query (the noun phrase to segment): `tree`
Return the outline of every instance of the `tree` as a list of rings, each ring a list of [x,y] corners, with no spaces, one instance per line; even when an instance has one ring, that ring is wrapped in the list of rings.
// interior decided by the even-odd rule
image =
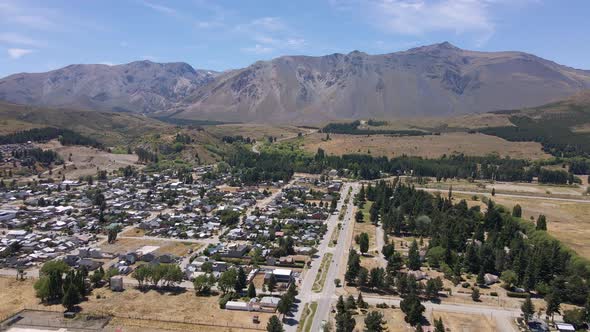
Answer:
[[[362,211],[360,210],[358,210],[355,214],[355,221],[359,223],[365,222],[364,221],[364,215]]]
[[[372,311],[367,314],[367,315],[364,321],[365,323],[365,331],[368,332],[380,332],[385,330],[383,326],[387,323],[383,319],[383,314],[377,311]]]
[[[218,282],[218,288],[225,294],[234,288],[236,284],[237,277],[237,273],[235,269],[229,269],[221,274],[221,275]]]
[[[357,281],[358,286],[362,287],[366,286],[369,280],[369,272],[366,268],[362,267],[361,267],[358,274]]]
[[[382,288],[385,282],[385,272],[383,268],[371,268],[370,273],[369,286],[375,289],[377,289]]]
[[[70,270],[70,268],[64,261],[60,260],[56,260],[54,261],[49,261],[45,263],[42,267],[39,272],[40,275],[48,275],[54,272],[58,273],[60,275],[67,274]]]
[[[518,275],[512,270],[506,270],[504,271],[503,271],[500,278],[504,283],[503,287],[508,290],[512,288],[512,286],[518,282]]]
[[[256,295],[256,291],[255,287],[253,283],[249,283],[248,287],[247,296],[250,298],[254,298],[258,295]]]
[[[492,188],[492,190],[491,195],[494,196],[495,196],[496,192],[495,193],[495,188]]]
[[[101,267],[100,268],[94,271],[90,279],[94,286],[94,287],[98,287],[101,283],[104,277],[105,272],[101,265]]]
[[[412,270],[419,270],[421,266],[420,254],[419,253],[418,244],[414,238],[414,240],[409,248],[408,257],[408,268]]]
[[[425,310],[425,308],[421,303],[416,293],[412,291],[409,295],[404,298],[400,303],[400,308],[406,314],[405,321],[413,326],[419,323],[423,319],[422,315]]]
[[[444,324],[442,320],[442,317],[440,317],[437,321],[435,318],[435,326],[434,332],[445,332],[445,329]]]
[[[359,294],[356,301],[356,305],[360,308],[364,309],[368,308],[368,303],[365,302],[362,296],[362,292],[359,292]]]
[[[584,325],[585,319],[585,311],[582,309],[573,309],[571,310],[566,310],[563,315],[563,318],[565,322],[573,325],[576,330],[576,331],[581,329]]]
[[[472,291],[471,297],[473,301],[478,302],[480,301],[480,293],[479,288],[475,287],[474,287]]]
[[[522,209],[520,205],[518,204],[516,204],[513,208],[512,212],[512,216],[517,218],[521,218],[522,216]]]
[[[521,307],[521,310],[523,314],[524,319],[528,322],[532,317],[535,311],[534,305],[531,300],[530,295],[529,295],[524,302]]]
[[[148,267],[144,265],[143,265],[139,267],[132,273],[132,277],[137,280],[139,287],[142,288],[144,287],[144,283],[149,277],[150,272]]]
[[[237,291],[235,292],[240,292],[241,290],[247,286],[247,277],[245,272],[243,268],[240,266],[237,273],[236,281],[234,289]]]
[[[339,278],[335,278],[334,281],[335,287],[337,287],[337,288],[341,286],[341,280]]]
[[[355,320],[347,307],[344,302],[343,296],[341,295],[338,300],[336,305],[337,311],[335,318],[336,322],[336,332],[352,332],[356,324]]]
[[[545,297],[545,300],[547,304],[546,310],[546,314],[551,317],[552,322],[553,320],[555,312],[556,313],[560,313],[560,310],[561,300],[557,290],[554,289],[552,292]]]
[[[267,283],[267,287],[269,292],[272,294],[276,288],[277,284],[277,280],[274,274],[271,274],[269,279]]]
[[[546,231],[547,229],[547,224],[545,215],[539,215],[539,216],[536,223],[536,228],[537,230],[541,230]]]
[[[194,287],[195,291],[198,295],[206,295],[210,294],[211,289],[213,286],[215,281],[213,276],[213,278],[204,274],[203,274],[196,277],[193,282]]]
[[[393,244],[391,243],[389,243],[384,245],[381,251],[385,259],[389,260],[389,259],[395,252],[395,248]]]
[[[74,307],[74,306],[80,302],[81,296],[79,291],[76,286],[72,283],[70,283],[67,288],[63,297],[62,301],[62,305],[69,311],[71,311]]]
[[[359,244],[360,250],[363,255],[367,253],[369,248],[369,235],[366,233],[364,232],[359,235]]]
[[[267,324],[266,331],[269,332],[284,332],[284,330],[281,322],[277,316],[275,315],[273,315],[269,320]]]
[[[484,271],[483,266],[481,267],[476,279],[476,283],[480,286],[485,284]]]
[[[277,306],[277,310],[282,316],[284,320],[284,317],[289,311],[293,303],[293,299],[287,294],[286,294],[281,297]]]
[[[443,284],[442,280],[438,277],[434,279],[429,279],[426,284],[426,295],[429,299],[433,299],[438,297],[439,291],[442,290]]]

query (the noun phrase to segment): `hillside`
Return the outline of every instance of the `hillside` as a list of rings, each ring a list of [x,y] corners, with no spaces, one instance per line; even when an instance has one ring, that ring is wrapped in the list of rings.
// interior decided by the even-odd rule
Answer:
[[[220,120],[312,123],[340,119],[413,117],[418,116],[448,116],[505,109],[514,109],[539,105],[571,95],[590,86],[590,72],[562,66],[526,53],[514,52],[476,52],[459,49],[448,43],[443,43],[390,54],[370,55],[357,51],[347,54],[334,54],[320,57],[294,56],[281,57],[267,62],[258,62],[247,68],[221,74],[211,83],[201,88],[187,100],[189,107],[180,109],[175,116],[186,118],[211,118]]]
[[[247,122],[314,124],[334,120],[371,118],[388,119],[406,117],[444,117],[536,106],[567,97],[590,87],[590,71],[573,69],[523,52],[479,52],[464,50],[445,42],[389,54],[371,55],[357,51],[346,54],[334,54],[323,56],[286,56],[267,61],[260,61],[246,68],[219,73],[197,70],[184,63],[170,63],[164,64],[142,61],[118,66],[96,65],[73,65],[46,73],[13,75],[0,80],[0,99],[23,104],[108,111],[146,113],[181,119]]]
[[[72,65],[56,70],[44,73],[24,73],[12,75],[0,80],[0,99],[15,103],[52,107],[65,107],[79,109],[88,109],[106,111],[149,113],[168,109],[187,96],[191,95],[198,87],[211,81],[215,75],[214,71],[196,70],[186,63],[156,63],[149,61],[138,61],[127,64],[111,66],[99,64],[81,65]]]
[[[69,129],[96,139],[108,145],[122,144],[136,140],[145,135],[157,132],[165,133],[174,131],[172,126],[142,115],[121,113],[87,111],[68,109],[55,109],[51,108],[19,105],[4,102],[0,102],[0,133],[5,134],[33,128],[52,127]]]

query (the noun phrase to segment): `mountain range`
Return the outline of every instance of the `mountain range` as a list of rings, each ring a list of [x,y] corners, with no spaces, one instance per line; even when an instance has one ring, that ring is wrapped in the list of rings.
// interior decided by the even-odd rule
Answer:
[[[0,99],[22,104],[88,109],[102,111],[132,112],[185,119],[282,123],[315,123],[333,120],[368,118],[388,118],[419,116],[448,116],[536,106],[566,97],[590,88],[590,71],[571,68],[522,52],[480,52],[464,50],[445,42],[389,54],[371,55],[357,51],[346,54],[334,54],[323,56],[284,56],[268,61],[259,61],[246,68],[221,72],[195,69],[184,63],[170,63],[162,64],[145,61],[113,66],[103,65],[73,65],[45,73],[11,75],[0,80]]]

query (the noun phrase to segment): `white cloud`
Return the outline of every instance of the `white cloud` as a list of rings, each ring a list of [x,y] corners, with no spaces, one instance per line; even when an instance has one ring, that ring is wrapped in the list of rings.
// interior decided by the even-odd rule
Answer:
[[[35,51],[30,49],[13,48],[9,48],[7,51],[8,54],[10,58],[14,59],[18,59],[24,56],[33,52]]]
[[[451,32],[457,34],[471,34],[477,43],[484,43],[495,33],[495,23],[492,16],[493,7],[499,5],[525,4],[533,0],[516,0],[512,1],[502,0],[331,0],[330,2],[336,9],[358,13],[363,13],[367,21],[384,31],[396,34],[410,36],[420,36],[435,32]]]
[[[32,46],[44,46],[45,43],[28,37],[17,33],[13,33],[7,32],[5,33],[0,33],[0,42],[3,43],[23,45]]]
[[[149,2],[145,1],[141,3],[145,6],[163,14],[172,15],[176,15],[178,14],[177,10],[173,9],[173,8],[162,5]]]
[[[243,52],[257,54],[268,54],[274,52],[274,48],[267,46],[266,46],[259,44],[254,45],[256,46],[244,48],[241,49]]]
[[[250,39],[256,44],[252,47],[242,48],[244,52],[260,54],[268,54],[276,51],[285,52],[302,49],[306,44],[305,39],[300,36],[280,18],[276,17],[263,17],[252,20],[245,24],[238,25],[234,30]]]

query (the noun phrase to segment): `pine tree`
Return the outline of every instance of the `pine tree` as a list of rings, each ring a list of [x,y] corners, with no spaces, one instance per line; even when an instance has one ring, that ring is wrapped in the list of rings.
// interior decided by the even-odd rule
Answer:
[[[284,330],[281,322],[277,316],[275,315],[273,315],[269,320],[266,328],[267,332],[284,332]]]
[[[435,320],[435,327],[434,332],[445,332],[445,329],[444,324],[442,320],[442,317],[441,317],[437,320]]]
[[[418,245],[415,239],[414,239],[409,250],[408,255],[408,268],[412,270],[419,270],[421,266],[420,254],[419,253]]]
[[[536,223],[536,228],[537,230],[541,230],[546,231],[547,229],[547,224],[545,215],[539,215],[539,216]]]
[[[63,297],[62,301],[62,305],[69,311],[73,309],[75,305],[79,303],[81,297],[76,285],[74,283],[70,283],[67,287],[67,289]]]
[[[480,298],[480,293],[479,289],[480,288],[474,287],[472,291],[472,292],[471,296],[473,301],[478,302],[479,302]]]
[[[248,289],[247,294],[249,298],[255,298],[256,296],[256,291],[255,287],[253,283],[250,283],[248,287]]]
[[[513,208],[512,215],[513,217],[520,218],[522,217],[522,207],[518,204],[516,204]]]
[[[535,309],[530,297],[528,295],[524,303],[522,304],[521,309],[525,321],[529,321],[532,317],[535,311]]]
[[[365,331],[368,332],[379,332],[384,331],[384,326],[387,322],[383,320],[383,314],[377,311],[370,311],[372,312],[368,313],[364,321],[365,323]]]

